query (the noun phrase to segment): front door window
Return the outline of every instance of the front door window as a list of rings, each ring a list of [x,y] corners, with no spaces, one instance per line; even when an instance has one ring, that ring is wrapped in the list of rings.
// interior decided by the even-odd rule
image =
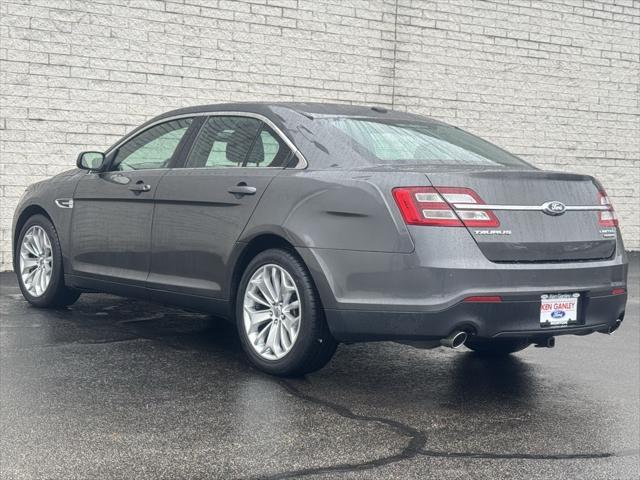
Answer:
[[[178,146],[192,121],[191,117],[171,121],[154,126],[137,135],[119,148],[111,170],[125,171],[168,168]]]

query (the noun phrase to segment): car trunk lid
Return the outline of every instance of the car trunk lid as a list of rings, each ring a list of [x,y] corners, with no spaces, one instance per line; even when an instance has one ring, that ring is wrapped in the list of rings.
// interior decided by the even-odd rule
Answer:
[[[448,187],[463,187],[473,190],[499,220],[499,227],[466,226],[483,253],[489,260],[497,262],[539,262],[592,260],[609,258],[614,254],[616,245],[616,228],[600,220],[601,188],[591,176],[536,170],[485,170],[481,171],[430,172],[426,175],[435,188],[444,190]],[[477,209],[471,204],[461,204],[448,200],[458,215],[464,210]]]

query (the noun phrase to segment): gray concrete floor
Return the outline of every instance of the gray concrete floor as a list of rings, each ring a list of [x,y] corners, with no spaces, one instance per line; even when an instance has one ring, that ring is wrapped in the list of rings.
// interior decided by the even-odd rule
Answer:
[[[436,350],[424,351],[389,343],[341,346],[328,368],[302,379],[279,380],[262,374],[246,364],[232,327],[206,316],[105,295],[85,295],[70,310],[48,311],[30,308],[20,295],[13,274],[0,274],[0,446],[2,478],[84,479],[89,478],[394,478],[449,479],[544,478],[637,479],[639,475],[640,375],[639,264],[637,256],[632,263],[629,307],[624,324],[614,336],[560,337],[554,350],[530,348],[505,360],[483,360],[466,351]]]

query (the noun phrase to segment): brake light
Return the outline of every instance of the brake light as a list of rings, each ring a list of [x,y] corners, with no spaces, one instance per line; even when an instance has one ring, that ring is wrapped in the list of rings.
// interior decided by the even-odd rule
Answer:
[[[608,210],[598,212],[599,225],[603,227],[618,227],[618,219],[613,206],[608,196],[604,190],[598,192],[598,196],[600,205],[608,206]]]
[[[626,293],[626,289],[624,288],[614,288],[611,293],[613,295],[622,295]]]
[[[399,187],[392,190],[396,202],[406,223],[411,225],[459,227],[464,226],[472,227],[497,227],[501,224],[493,212],[484,210],[480,207],[486,203],[471,189],[455,187]],[[478,205],[478,209],[454,209],[453,204],[461,204]]]
[[[473,296],[469,297],[466,297],[463,301],[467,303],[501,303],[502,301],[502,297],[500,296]]]

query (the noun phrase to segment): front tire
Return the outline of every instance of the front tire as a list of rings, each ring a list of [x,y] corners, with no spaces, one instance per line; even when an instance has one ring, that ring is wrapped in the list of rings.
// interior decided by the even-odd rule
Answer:
[[[236,322],[243,349],[252,363],[261,370],[274,375],[283,376],[301,375],[318,370],[328,363],[337,348],[337,343],[329,331],[317,293],[307,269],[297,256],[288,251],[280,249],[269,249],[255,256],[246,268],[239,285],[236,301]]]
[[[43,215],[37,214],[29,218],[22,227],[16,244],[15,261],[16,272],[20,289],[25,299],[34,306],[41,308],[51,308],[68,306],[76,301],[80,295],[79,291],[70,289],[65,286],[61,248],[55,228],[49,219]]]
[[[504,356],[523,350],[531,344],[527,340],[513,339],[480,340],[478,339],[474,340],[470,339],[465,344],[468,348],[472,350],[477,354],[483,356]]]

